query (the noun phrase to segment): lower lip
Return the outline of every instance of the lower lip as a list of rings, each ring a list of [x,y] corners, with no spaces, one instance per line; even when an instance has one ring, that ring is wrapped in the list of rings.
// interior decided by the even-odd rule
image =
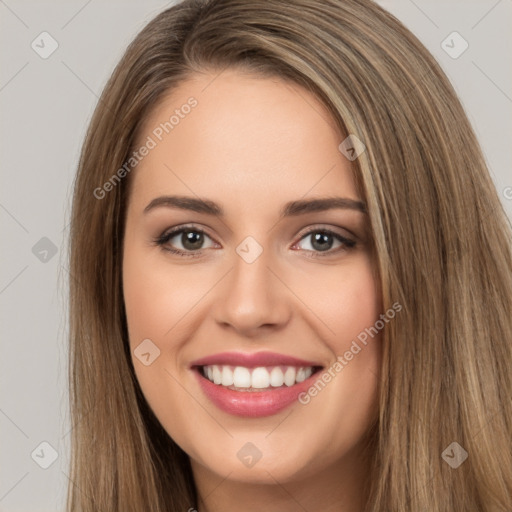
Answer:
[[[317,372],[302,382],[289,387],[282,387],[259,392],[247,391],[235,391],[224,386],[215,384],[201,375],[201,369],[195,369],[194,371],[199,381],[200,386],[207,397],[218,407],[225,412],[238,416],[255,418],[274,415],[297,401],[299,394],[307,390],[313,380],[317,378]]]

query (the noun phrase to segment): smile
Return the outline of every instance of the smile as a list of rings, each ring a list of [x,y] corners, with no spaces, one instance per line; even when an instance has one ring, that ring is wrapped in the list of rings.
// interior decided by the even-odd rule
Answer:
[[[219,354],[194,361],[191,366],[206,397],[215,405],[223,411],[233,415],[253,418],[273,415],[290,406],[296,401],[299,394],[310,386],[314,376],[324,367],[319,364],[288,356],[267,352],[252,354],[230,353]]]

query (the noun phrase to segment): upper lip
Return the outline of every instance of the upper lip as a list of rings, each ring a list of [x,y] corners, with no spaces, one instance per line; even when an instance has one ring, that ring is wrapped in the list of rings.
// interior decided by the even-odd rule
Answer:
[[[317,366],[322,367],[318,362],[309,361],[292,356],[267,351],[253,353],[233,352],[225,352],[215,354],[201,358],[192,362],[191,367],[207,366],[212,365],[225,365],[240,366],[250,368],[270,366],[280,366],[313,367]]]

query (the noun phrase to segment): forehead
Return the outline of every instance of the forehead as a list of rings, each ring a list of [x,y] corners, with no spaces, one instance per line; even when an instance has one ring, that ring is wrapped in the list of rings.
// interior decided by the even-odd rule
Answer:
[[[146,145],[151,148],[132,172],[134,199],[147,200],[151,196],[165,192],[228,197],[231,203],[238,202],[242,205],[249,202],[295,199],[305,196],[342,194],[346,197],[357,199],[351,164],[337,148],[344,138],[324,105],[310,92],[296,84],[277,78],[263,78],[232,70],[193,75],[163,98],[143,123],[136,148]]]

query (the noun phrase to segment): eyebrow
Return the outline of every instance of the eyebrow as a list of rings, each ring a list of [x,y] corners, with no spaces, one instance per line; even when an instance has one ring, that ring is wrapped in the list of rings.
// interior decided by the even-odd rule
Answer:
[[[339,197],[327,197],[307,200],[297,200],[286,203],[280,213],[280,218],[300,215],[308,213],[325,211],[332,209],[348,209],[366,213],[366,209],[365,205],[362,201]],[[197,212],[215,216],[224,217],[224,210],[220,205],[211,200],[184,196],[162,196],[154,199],[144,208],[144,214],[158,207],[164,207],[173,208]]]

